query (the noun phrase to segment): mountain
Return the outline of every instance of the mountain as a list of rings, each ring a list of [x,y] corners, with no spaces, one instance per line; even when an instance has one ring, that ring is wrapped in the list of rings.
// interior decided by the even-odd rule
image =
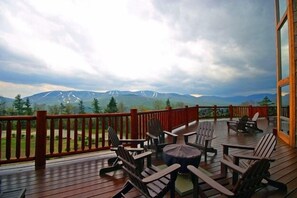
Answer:
[[[185,105],[191,106],[198,105],[202,106],[211,105],[218,105],[222,106],[231,105],[239,105],[245,103],[256,105],[260,101],[266,96],[273,102],[276,103],[276,94],[256,94],[248,96],[219,97],[217,96],[207,96],[195,97],[191,95],[187,94],[167,93],[163,93],[152,91],[147,90],[141,91],[126,91],[112,90],[105,92],[83,91],[53,91],[38,93],[31,96],[26,97],[23,99],[29,98],[31,104],[48,105],[60,105],[60,103],[77,105],[81,99],[85,105],[90,111],[94,98],[98,99],[100,107],[105,108],[109,102],[111,97],[114,97],[117,103],[117,104],[122,103],[127,109],[140,107],[153,108],[156,101],[160,101],[165,105],[167,99],[169,99],[172,106],[178,103]],[[0,101],[6,101],[7,105],[11,104],[15,100],[10,98],[0,97]]]

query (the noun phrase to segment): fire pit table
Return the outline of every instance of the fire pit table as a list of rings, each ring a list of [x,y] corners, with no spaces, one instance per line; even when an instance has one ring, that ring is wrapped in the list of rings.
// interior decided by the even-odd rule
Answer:
[[[200,162],[201,156],[201,151],[194,147],[188,145],[180,144],[172,144],[165,146],[163,149],[163,159],[168,166],[173,165],[171,164],[177,163],[181,165],[180,171],[178,172],[183,174],[189,172],[187,168],[187,165],[192,165],[196,167],[198,167]]]

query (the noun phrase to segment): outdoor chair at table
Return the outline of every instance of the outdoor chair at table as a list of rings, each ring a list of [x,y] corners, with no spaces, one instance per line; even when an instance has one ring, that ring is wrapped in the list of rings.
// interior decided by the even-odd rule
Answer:
[[[218,197],[218,195],[226,195],[223,197],[231,197],[250,198],[255,192],[257,190],[263,187],[261,182],[265,177],[269,176],[268,170],[270,166],[269,160],[264,158],[257,161],[251,165],[248,169],[244,170],[238,166],[232,163],[225,160],[221,160],[222,165],[223,164],[234,172],[240,172],[243,176],[233,185],[229,183],[229,178],[225,177],[220,177],[223,175],[219,175],[210,177],[200,170],[190,164],[188,167],[192,175],[192,180],[194,188],[193,193],[193,198],[198,198],[198,196],[203,197],[209,197],[211,196]]]
[[[154,149],[155,151],[156,158],[158,158],[158,154],[162,152],[163,148],[167,145],[171,144],[175,144],[177,141],[177,135],[164,130],[163,129],[162,124],[160,120],[156,118],[153,118],[149,120],[147,124],[148,130],[147,134],[148,142],[148,146],[150,149]],[[171,140],[166,139],[170,136]],[[167,135],[168,137],[165,136]]]
[[[240,166],[243,170],[248,168],[254,163],[258,160],[265,158],[269,159],[271,161],[275,161],[272,159],[270,159],[272,153],[275,149],[277,143],[276,138],[276,136],[272,133],[267,133],[261,137],[256,146],[239,145],[233,144],[222,144],[223,148],[223,158],[228,161],[233,163],[238,166]],[[288,189],[286,185],[280,182],[276,181],[273,180],[268,177],[265,177],[265,181],[264,182],[265,184],[273,186],[280,189],[284,190]],[[238,172],[234,172],[233,175],[233,183],[236,183],[239,175]],[[223,174],[227,174],[227,167],[223,165],[221,167],[221,171]],[[241,150],[242,151],[252,151],[250,154],[246,153],[239,153],[237,152]],[[232,149],[236,149],[236,153],[230,153],[231,148]]]
[[[135,154],[140,153],[144,151],[144,142],[147,140],[143,139],[119,139],[117,135],[117,134],[112,127],[109,127],[108,130],[108,135],[111,145],[110,151],[116,151],[120,145],[127,144],[131,144],[140,145],[140,147],[135,148],[131,147],[127,148],[129,151]],[[121,164],[119,159],[118,156],[115,157],[108,160],[108,164],[113,164],[110,166],[102,168],[99,172],[100,175],[102,175],[108,172],[114,171],[120,168],[122,164]]]
[[[124,171],[128,174],[128,179],[120,191],[116,193],[112,198],[130,197],[126,195],[132,188],[136,188],[141,194],[148,198],[152,197],[157,198],[161,198],[165,196],[170,191],[170,197],[173,198],[175,197],[175,181],[177,177],[177,172],[181,166],[178,164],[174,164],[162,170],[155,166],[151,162],[151,156],[152,152],[148,152],[142,153],[138,155],[132,156],[123,146],[119,146],[117,151],[116,151],[120,159],[123,163],[123,167]],[[146,162],[146,165],[143,163]]]
[[[214,135],[214,127],[212,123],[210,122],[199,122],[198,126],[196,130],[196,131],[191,132],[184,134],[184,138],[185,144],[195,147],[202,151],[204,154],[204,158],[205,164],[207,161],[207,153],[209,152],[214,153],[215,156],[217,153],[217,149],[216,149],[211,146],[212,140],[216,138]],[[193,142],[189,141],[189,138],[194,135],[195,139]]]

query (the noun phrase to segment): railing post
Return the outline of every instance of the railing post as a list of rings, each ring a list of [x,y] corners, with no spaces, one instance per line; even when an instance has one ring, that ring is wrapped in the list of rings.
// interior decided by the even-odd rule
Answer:
[[[214,121],[217,121],[217,105],[214,105]]]
[[[138,139],[138,120],[137,109],[132,109],[130,110],[131,116],[131,138],[134,139]]]
[[[199,122],[199,105],[196,105],[196,111],[197,113],[196,122]]]
[[[168,124],[167,129],[170,133],[172,130],[172,121],[173,123],[172,116],[172,107],[168,106],[167,108],[168,114],[168,119],[167,124],[168,122],[167,126]]]
[[[231,105],[229,105],[229,108],[230,120],[232,120],[234,116],[233,113],[233,106]]]
[[[45,169],[46,163],[46,133],[47,129],[46,126],[46,122],[47,112],[45,111],[37,111],[36,128],[36,136],[35,155],[35,170],[41,169]]]
[[[188,122],[189,124],[188,114],[189,110],[188,112],[188,106],[185,106],[185,126],[187,129],[189,125]]]

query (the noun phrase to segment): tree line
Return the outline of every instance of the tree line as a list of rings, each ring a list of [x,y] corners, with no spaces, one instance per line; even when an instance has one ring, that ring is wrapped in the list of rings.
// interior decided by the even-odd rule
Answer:
[[[15,98],[11,106],[7,106],[6,102],[4,100],[0,101],[0,116],[26,115],[34,115],[37,111],[42,110],[47,110],[48,114],[52,115],[73,114],[84,114],[88,112],[97,113],[108,113],[121,112],[125,112],[129,111],[122,102],[118,104],[114,97],[112,97],[106,107],[104,108],[101,106],[98,99],[94,98],[92,102],[91,107],[86,107],[83,100],[79,100],[78,104],[64,103],[57,104],[53,105],[39,104],[31,104],[30,98],[23,99],[19,93]],[[167,99],[164,104],[164,101],[158,100],[154,101],[153,108],[157,110],[163,109],[171,105],[169,99]],[[140,111],[144,111],[149,110],[146,106],[139,106],[137,107],[132,107]],[[184,103],[179,102],[174,105],[176,107],[185,107]],[[88,108],[88,110],[85,109]]]

